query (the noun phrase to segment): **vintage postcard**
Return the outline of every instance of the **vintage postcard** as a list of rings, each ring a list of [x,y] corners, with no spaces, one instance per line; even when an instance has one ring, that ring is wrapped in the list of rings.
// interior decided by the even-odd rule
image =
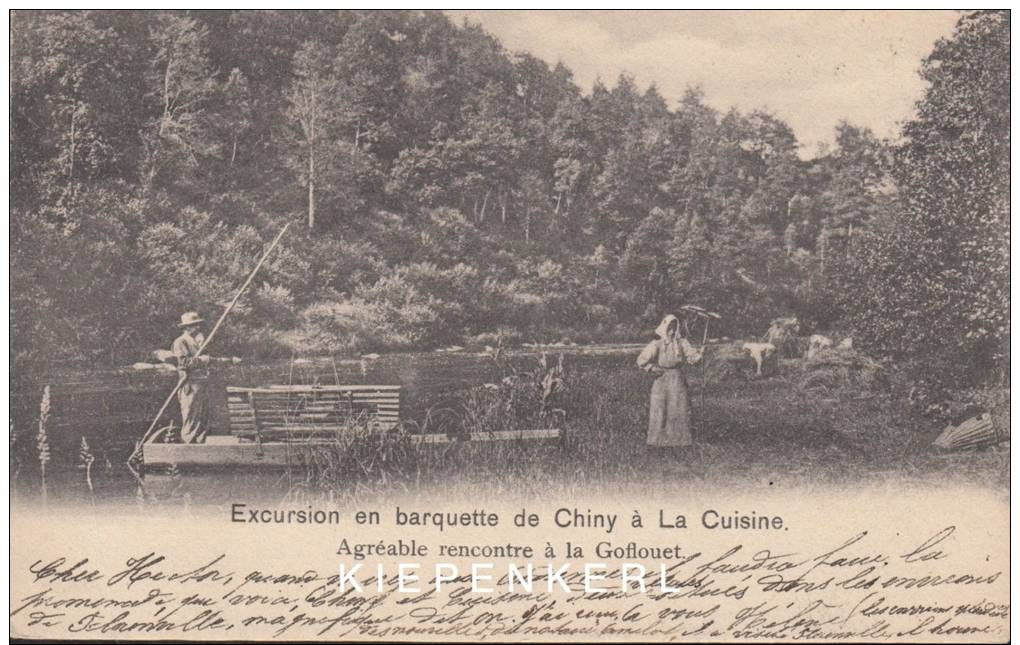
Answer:
[[[1006,11],[748,11],[16,10],[10,13],[9,636],[16,641],[647,642],[1006,642],[1010,640],[1010,13]]]

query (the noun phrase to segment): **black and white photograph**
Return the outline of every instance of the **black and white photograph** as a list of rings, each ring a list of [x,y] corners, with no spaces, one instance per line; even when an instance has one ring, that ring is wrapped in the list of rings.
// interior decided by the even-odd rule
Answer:
[[[476,642],[821,640],[882,642],[1009,641],[1010,365],[1010,10],[362,10],[24,10],[9,12],[9,496],[11,508],[10,636],[19,639],[438,641]],[[513,566],[550,566],[545,597],[515,597]],[[477,562],[495,563],[493,593],[451,609],[477,591]],[[412,562],[424,591],[403,610],[404,564]],[[588,595],[592,563],[608,566],[606,594]],[[572,566],[578,577],[553,590],[553,564]],[[377,603],[343,605],[361,584]]]

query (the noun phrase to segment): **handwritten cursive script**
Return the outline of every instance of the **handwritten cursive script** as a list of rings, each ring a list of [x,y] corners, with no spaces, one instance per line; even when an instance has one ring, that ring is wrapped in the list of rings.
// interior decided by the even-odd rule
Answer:
[[[879,548],[866,531],[852,534],[814,553],[791,553],[780,548],[750,549],[737,542],[712,552],[691,551],[668,563],[603,562],[597,589],[588,583],[585,562],[537,577],[557,575],[558,581],[509,591],[505,574],[495,570],[482,593],[468,574],[425,575],[431,569],[421,564],[417,587],[409,592],[389,570],[398,566],[393,561],[366,568],[363,589],[343,585],[340,572],[323,570],[275,571],[245,568],[228,553],[195,554],[185,562],[152,551],[130,555],[114,566],[103,565],[90,554],[53,554],[26,567],[32,589],[17,589],[9,612],[14,633],[84,638],[281,638],[489,640],[595,638],[646,640],[824,639],[869,640],[1003,639],[1008,633],[1009,601],[997,596],[996,584],[1005,574],[999,564],[986,561],[978,568],[954,566],[961,559],[951,550],[955,526],[889,548]],[[469,561],[461,570],[473,570]]]

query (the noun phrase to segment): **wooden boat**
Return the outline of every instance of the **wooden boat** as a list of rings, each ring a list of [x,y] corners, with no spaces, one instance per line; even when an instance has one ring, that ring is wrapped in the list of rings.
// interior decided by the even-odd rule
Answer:
[[[157,441],[145,444],[142,453],[144,466],[168,465],[185,466],[297,466],[311,463],[322,450],[340,448],[345,439],[384,435],[400,425],[400,385],[272,385],[264,387],[226,387],[230,434],[214,434],[207,437],[205,443],[189,444]],[[441,445],[461,441],[477,442],[560,439],[560,429],[529,430],[484,432],[457,437],[440,434],[403,435],[403,439],[419,445]]]

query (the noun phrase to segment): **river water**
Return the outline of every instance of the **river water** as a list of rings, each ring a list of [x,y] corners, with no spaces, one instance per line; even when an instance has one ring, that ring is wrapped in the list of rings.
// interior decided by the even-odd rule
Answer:
[[[125,464],[128,457],[175,383],[177,372],[153,367],[95,371],[55,370],[38,381],[11,394],[12,427],[16,434],[11,472],[16,472],[15,495],[26,501],[42,497],[38,437],[39,406],[43,385],[50,385],[50,418],[46,428],[51,457],[46,465],[46,499],[88,504],[96,500],[130,500],[139,494],[137,481]],[[496,382],[515,371],[522,373],[540,370],[539,356],[545,352],[551,365],[563,354],[565,367],[574,375],[589,369],[630,366],[641,346],[635,345],[533,347],[508,351],[495,360],[491,353],[459,351],[367,355],[358,358],[318,357],[223,366],[216,371],[217,386],[259,386],[273,384],[389,384],[401,386],[401,419],[420,424],[431,409],[445,408],[468,388]],[[247,468],[213,473],[188,473],[189,488],[215,496],[222,488],[272,491],[291,490],[297,484],[294,473]],[[214,414],[213,434],[226,433],[226,419],[224,414]],[[82,438],[87,442],[92,462],[86,479],[85,457],[82,453]],[[172,402],[162,426],[177,416],[177,404]]]

